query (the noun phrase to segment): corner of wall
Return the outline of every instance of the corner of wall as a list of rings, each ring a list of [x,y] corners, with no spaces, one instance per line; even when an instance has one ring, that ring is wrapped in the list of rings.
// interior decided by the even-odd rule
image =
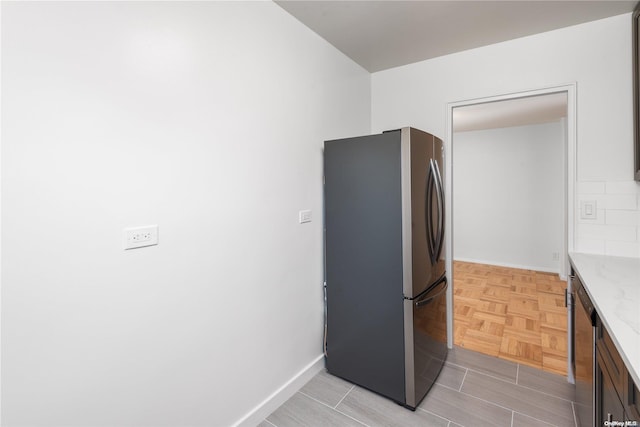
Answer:
[[[314,360],[278,389],[233,425],[233,427],[254,427],[270,415],[274,411],[291,397],[314,376],[324,368],[324,355],[321,354]]]

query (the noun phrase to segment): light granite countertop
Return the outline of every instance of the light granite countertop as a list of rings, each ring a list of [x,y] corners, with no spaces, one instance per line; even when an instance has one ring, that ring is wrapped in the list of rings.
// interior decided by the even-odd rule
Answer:
[[[576,273],[581,280],[595,307],[601,320],[609,332],[625,364],[636,384],[640,386],[640,258],[628,258],[578,253],[571,253],[570,258],[575,268]]]

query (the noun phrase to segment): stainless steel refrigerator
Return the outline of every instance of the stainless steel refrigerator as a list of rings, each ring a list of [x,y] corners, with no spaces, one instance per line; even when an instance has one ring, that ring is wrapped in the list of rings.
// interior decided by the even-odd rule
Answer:
[[[431,387],[446,360],[446,288],[444,238],[445,205],[442,174],[444,163],[442,141],[430,134],[413,128],[405,128],[374,135],[328,141],[324,144],[326,323],[326,364],[328,372],[387,397],[414,410]]]

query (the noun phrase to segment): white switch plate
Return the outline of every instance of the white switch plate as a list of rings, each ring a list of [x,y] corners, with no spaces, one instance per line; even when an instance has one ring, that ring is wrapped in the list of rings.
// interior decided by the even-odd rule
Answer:
[[[582,200],[580,203],[580,219],[597,219],[597,204],[596,200]]]
[[[158,244],[158,225],[152,225],[148,226],[134,227],[124,229],[124,250],[156,245]]]
[[[311,222],[312,218],[312,211],[310,210],[302,210],[300,211],[299,212],[299,224]]]

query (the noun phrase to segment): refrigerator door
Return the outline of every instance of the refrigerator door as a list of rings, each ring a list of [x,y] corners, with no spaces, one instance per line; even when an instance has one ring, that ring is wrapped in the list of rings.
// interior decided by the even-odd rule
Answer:
[[[432,266],[436,267],[431,270],[432,274],[436,274],[440,273],[437,269],[439,259],[442,252],[444,237],[444,194],[441,175],[436,161],[429,159],[429,170],[427,178],[426,193],[425,221],[427,230],[426,237],[430,260]]]
[[[424,294],[413,300],[405,300],[405,316],[411,316],[411,326],[406,329],[411,329],[405,337],[405,341],[412,343],[412,349],[407,349],[407,356],[405,376],[406,392],[406,406],[414,409],[425,396],[435,381],[446,359],[447,354],[446,313],[446,291],[448,286],[446,276],[443,276],[427,290]]]
[[[443,176],[444,164],[444,146],[442,140],[434,136],[433,156],[432,160],[435,170],[434,174],[436,189],[436,197],[438,200],[437,207],[439,211],[437,215],[437,241],[435,259],[434,277],[440,277],[445,271],[445,256],[444,251],[445,229],[445,213]]]
[[[402,173],[403,195],[403,259],[405,263],[404,294],[406,298],[414,298],[423,292],[445,273],[444,252],[444,194],[442,174],[443,156],[443,146],[441,140],[429,134],[413,128],[402,128]]]

